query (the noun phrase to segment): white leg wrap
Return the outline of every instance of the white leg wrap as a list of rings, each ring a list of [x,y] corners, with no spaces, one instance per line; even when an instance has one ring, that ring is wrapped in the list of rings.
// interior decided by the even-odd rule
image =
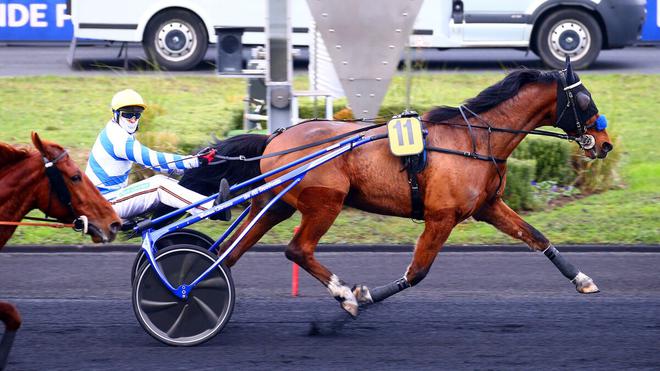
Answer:
[[[357,300],[355,296],[349,287],[342,283],[337,276],[333,274],[330,279],[330,281],[327,286],[328,289],[331,294],[340,301],[342,308],[348,312],[353,316],[357,316],[358,312],[358,305]]]

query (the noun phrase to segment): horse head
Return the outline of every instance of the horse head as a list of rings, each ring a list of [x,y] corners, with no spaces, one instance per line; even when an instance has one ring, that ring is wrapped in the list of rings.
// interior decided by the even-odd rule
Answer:
[[[122,223],[111,205],[100,193],[90,180],[62,147],[52,142],[42,141],[37,133],[32,132],[32,142],[40,154],[43,160],[41,168],[43,172],[43,186],[39,187],[45,193],[37,196],[38,208],[46,214],[66,223],[70,223],[85,216],[88,224],[87,232],[96,243],[113,241]]]
[[[555,126],[559,127],[571,136],[577,137],[577,141],[588,157],[593,159],[597,158],[605,158],[609,152],[614,149],[606,129],[607,123],[605,115],[600,115],[590,93],[573,71],[570,61],[570,57],[567,56],[564,70],[558,72],[559,80],[557,87],[557,97]]]

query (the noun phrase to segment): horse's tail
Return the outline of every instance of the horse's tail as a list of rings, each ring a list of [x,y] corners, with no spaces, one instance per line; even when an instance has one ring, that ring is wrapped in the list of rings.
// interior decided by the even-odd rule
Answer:
[[[251,161],[229,160],[215,165],[186,170],[182,178],[179,183],[183,186],[196,192],[208,195],[218,192],[218,186],[222,178],[226,178],[230,185],[236,184],[255,177],[261,175],[259,161]],[[225,140],[216,140],[214,146],[217,155],[221,156],[234,157],[242,156],[249,158],[262,155],[265,149],[269,136],[256,134],[244,134],[228,138]]]

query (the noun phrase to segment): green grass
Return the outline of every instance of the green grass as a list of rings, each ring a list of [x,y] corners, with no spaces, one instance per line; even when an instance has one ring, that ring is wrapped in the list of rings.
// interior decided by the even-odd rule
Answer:
[[[207,143],[212,133],[222,136],[230,127],[231,118],[242,109],[246,89],[243,80],[209,77],[99,77],[77,78],[30,77],[1,79],[0,92],[0,140],[12,143],[28,143],[30,130],[36,130],[45,138],[59,142],[77,154],[81,163],[98,133],[110,117],[109,101],[115,91],[129,87],[138,90],[150,104],[156,104],[162,112],[149,123],[149,130],[173,134],[180,147]],[[601,112],[607,115],[610,126],[608,130],[620,138],[624,155],[619,171],[623,188],[584,198],[546,212],[527,213],[524,218],[556,243],[660,243],[660,157],[656,146],[660,140],[657,111],[660,106],[660,75],[616,75],[583,75],[583,81],[592,93]],[[384,217],[346,209],[322,241],[326,243],[414,243],[423,226],[407,219]],[[456,105],[502,78],[502,74],[467,75],[463,74],[421,75],[414,76],[412,101],[415,106],[427,109],[439,104]],[[469,220],[456,228],[448,241],[455,244],[506,243],[515,242],[488,225]],[[67,230],[20,227],[10,244],[89,243],[88,239]],[[300,219],[297,215],[273,229],[261,242],[267,243],[286,243]],[[405,100],[405,83],[402,77],[396,77],[384,101],[384,106],[401,106]],[[204,222],[195,227],[215,237],[223,231],[216,222]],[[295,81],[298,87],[305,87],[305,77]]]

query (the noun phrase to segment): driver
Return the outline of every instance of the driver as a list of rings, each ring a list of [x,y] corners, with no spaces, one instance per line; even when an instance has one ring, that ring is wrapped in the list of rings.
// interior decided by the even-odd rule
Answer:
[[[214,159],[215,149],[206,149],[194,156],[185,156],[155,151],[141,144],[135,137],[141,116],[146,106],[141,96],[131,88],[117,92],[113,97],[111,104],[113,116],[98,136],[90,154],[85,173],[110,203],[121,219],[128,219],[146,212],[160,203],[179,209],[208,197],[182,187],[175,179],[162,175],[156,175],[128,186],[128,178],[133,162],[155,170],[170,174],[183,172],[183,170],[207,165]],[[192,214],[198,214],[213,206],[213,200],[187,211]],[[223,213],[217,213],[209,218],[216,219]]]

